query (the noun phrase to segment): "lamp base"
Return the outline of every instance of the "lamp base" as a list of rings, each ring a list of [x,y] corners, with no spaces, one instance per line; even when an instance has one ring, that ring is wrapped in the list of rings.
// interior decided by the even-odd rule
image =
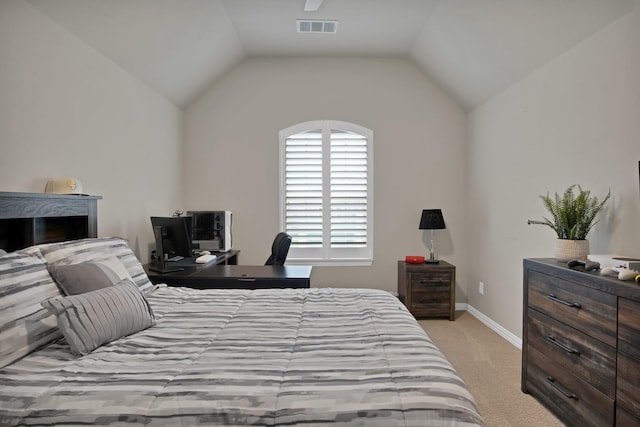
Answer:
[[[440,261],[438,260],[433,260],[427,259],[426,261],[425,259],[425,264],[439,264]]]

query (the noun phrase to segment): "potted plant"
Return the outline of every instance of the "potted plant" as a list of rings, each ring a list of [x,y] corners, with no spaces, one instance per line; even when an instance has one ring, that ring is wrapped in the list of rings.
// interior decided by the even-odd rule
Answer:
[[[561,196],[556,193],[554,198],[550,197],[548,192],[546,196],[540,196],[544,205],[551,214],[551,218],[543,217],[544,221],[535,221],[529,220],[529,224],[540,224],[550,226],[556,233],[557,237],[554,256],[559,260],[566,261],[585,258],[589,252],[589,244],[587,236],[592,227],[597,223],[596,217],[610,197],[610,190],[600,202],[596,196],[591,196],[589,190],[584,190],[578,185],[570,185]],[[578,193],[574,195],[574,190],[577,186]]]

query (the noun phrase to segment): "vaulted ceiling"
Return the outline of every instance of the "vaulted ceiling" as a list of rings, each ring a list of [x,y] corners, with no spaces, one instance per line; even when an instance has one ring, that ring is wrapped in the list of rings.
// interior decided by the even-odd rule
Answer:
[[[628,12],[636,5],[636,0],[27,0],[30,4],[181,108],[188,106],[206,87],[246,57],[340,56],[403,57],[412,60],[466,110],[471,110]],[[338,21],[337,34],[302,34],[297,32],[296,19],[326,19]],[[305,11],[305,5],[318,7],[316,11]]]

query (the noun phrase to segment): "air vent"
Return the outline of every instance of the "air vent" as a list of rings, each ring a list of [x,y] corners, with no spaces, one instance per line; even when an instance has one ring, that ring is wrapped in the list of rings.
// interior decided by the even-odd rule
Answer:
[[[300,18],[297,22],[297,29],[298,33],[335,34],[337,31],[338,21],[330,20],[302,20]]]

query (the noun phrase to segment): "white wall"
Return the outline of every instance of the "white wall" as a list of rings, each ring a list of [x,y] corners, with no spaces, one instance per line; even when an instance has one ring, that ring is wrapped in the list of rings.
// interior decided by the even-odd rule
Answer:
[[[148,260],[148,245],[153,238],[148,216],[155,214],[170,214],[181,202],[181,158],[182,112],[171,104],[22,0],[2,0],[0,6],[0,191],[43,192],[47,179],[69,175],[82,181],[84,192],[104,197],[98,203],[98,231],[100,236],[115,235],[125,237],[143,261]]]
[[[292,125],[307,120],[328,119],[348,121],[370,128],[374,133],[374,217],[375,231],[374,262],[372,267],[315,267],[312,277],[312,286],[369,287],[396,291],[397,261],[408,255],[424,255],[427,251],[425,233],[417,229],[422,208],[442,208],[448,229],[437,234],[441,257],[459,266],[459,275],[464,278],[466,239],[464,206],[466,197],[466,114],[410,62],[398,59],[323,58],[319,59],[294,59],[247,59],[217,82],[185,111],[185,209],[226,209],[234,212],[234,246],[241,250],[240,262],[244,264],[265,263],[273,238],[278,231],[278,131]],[[458,281],[458,300],[465,301],[464,283]]]
[[[640,257],[640,201],[638,183],[638,162],[640,158],[640,1],[635,10],[576,46],[471,113],[469,117],[469,191],[468,228],[470,232],[469,271],[469,304],[515,334],[521,337],[522,313],[522,259],[528,257],[551,257],[555,234],[550,228],[538,225],[527,226],[526,219],[541,219],[546,212],[538,195],[564,191],[570,184],[579,184],[601,198],[610,188],[612,197],[601,219],[589,236],[591,253],[614,253]],[[479,280],[486,284],[483,297],[477,293]]]

